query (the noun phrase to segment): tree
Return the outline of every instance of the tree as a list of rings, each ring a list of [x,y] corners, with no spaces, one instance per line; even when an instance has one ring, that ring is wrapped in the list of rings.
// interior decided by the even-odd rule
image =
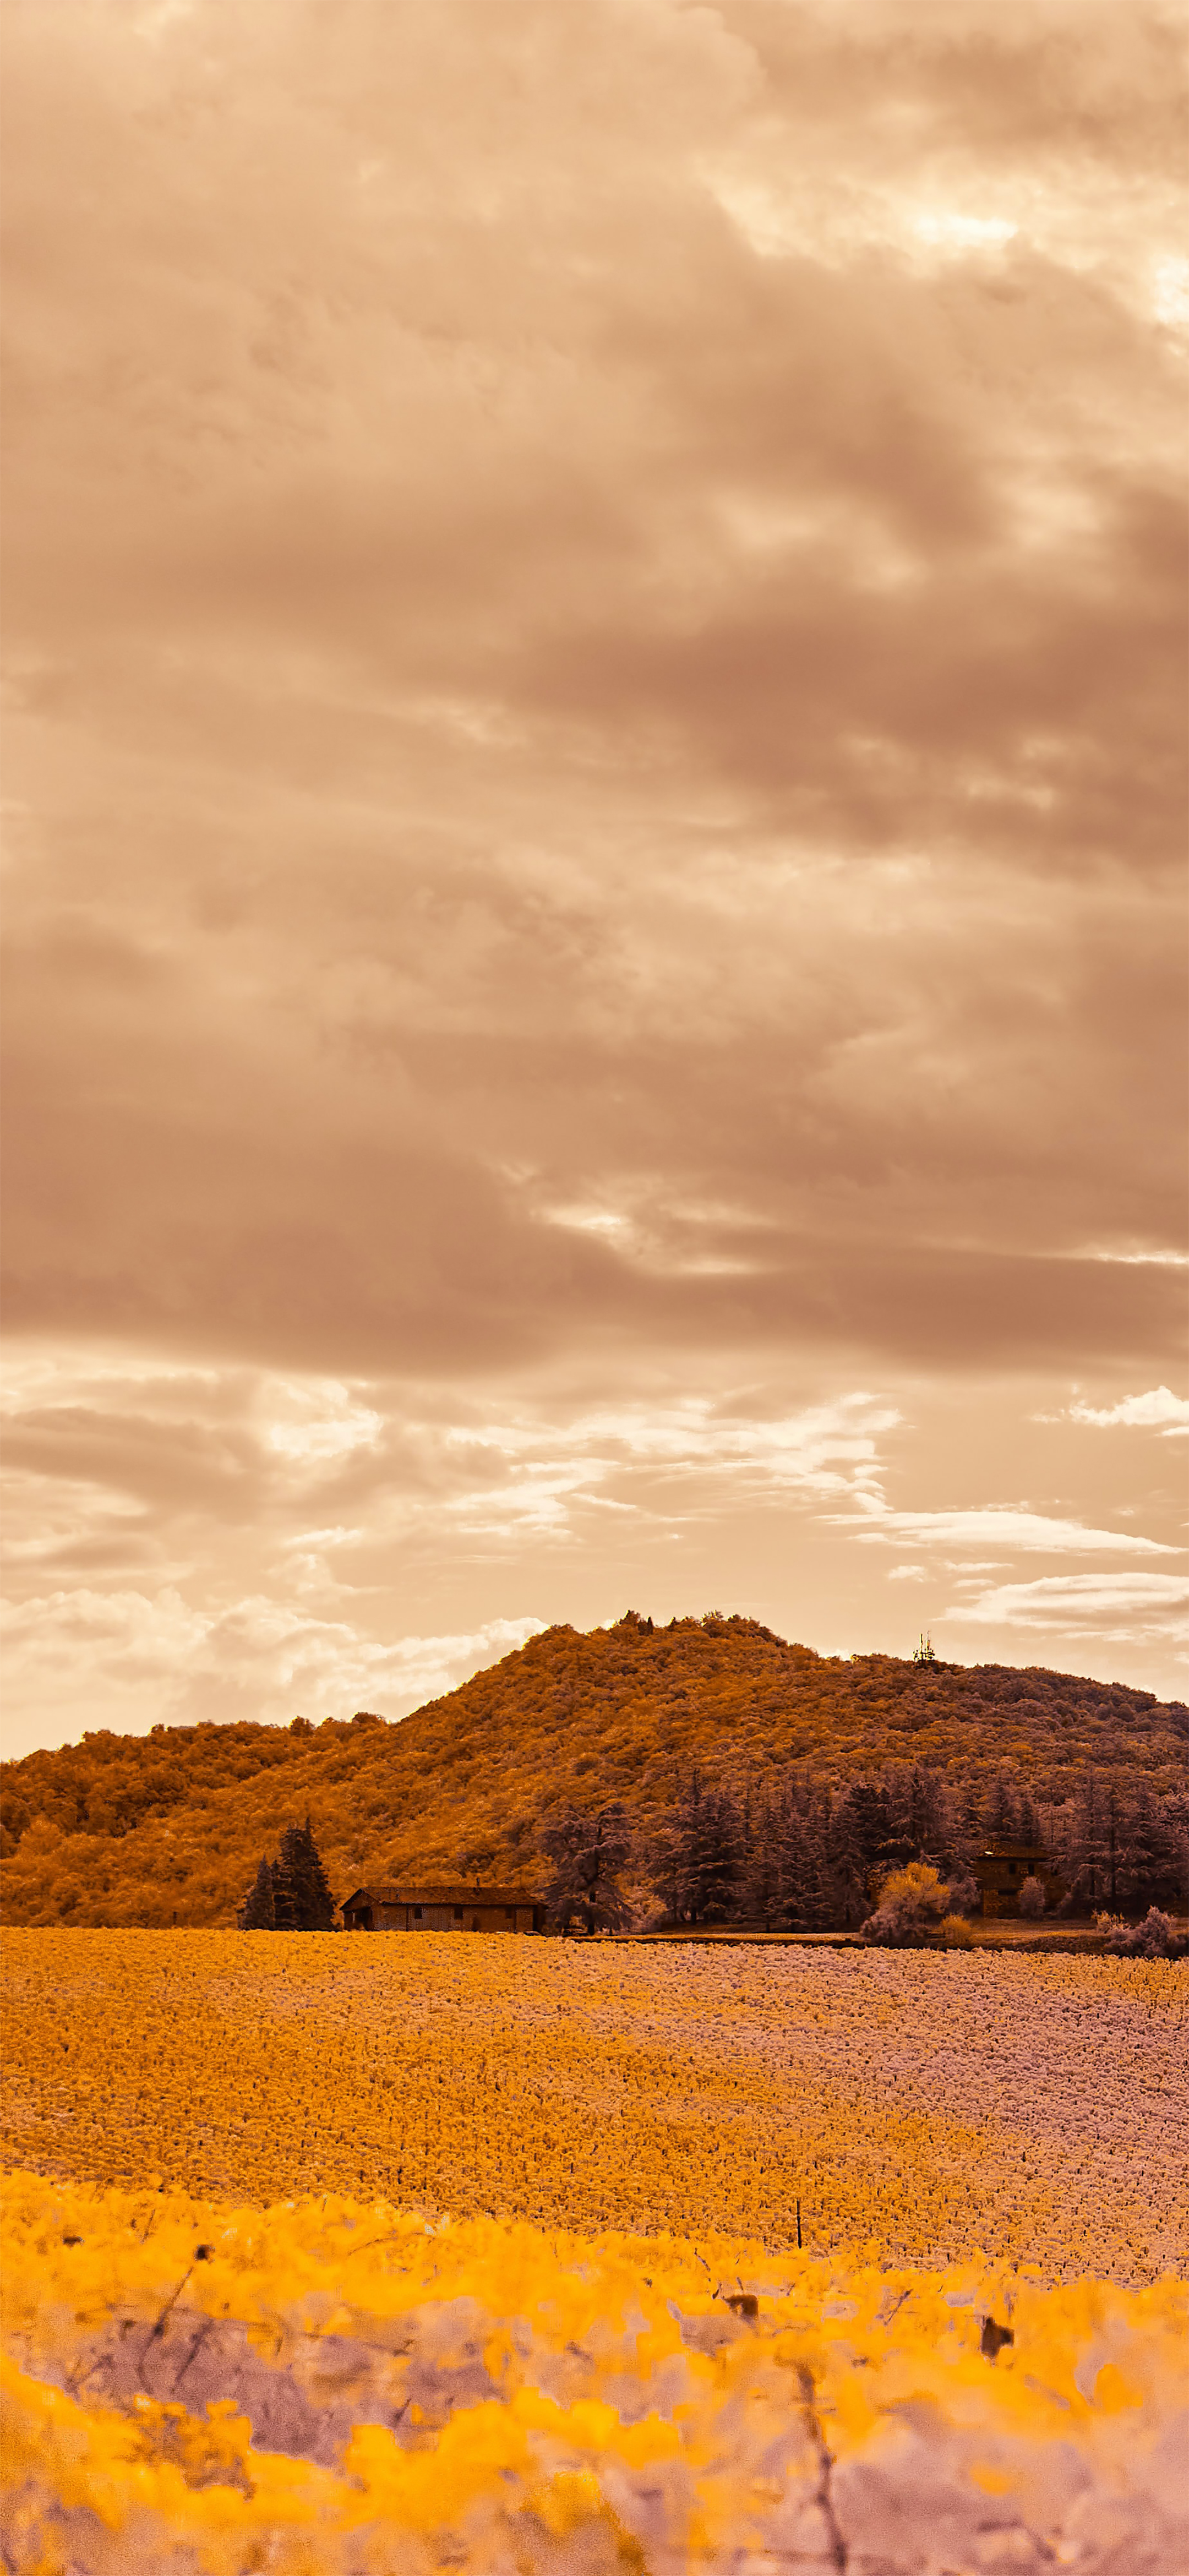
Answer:
[[[1005,1770],[1001,1766],[991,1787],[985,1806],[985,1833],[991,1842],[1012,1842],[1018,1839],[1018,1820],[1017,1803],[1011,1782]]]
[[[272,1865],[262,1855],[256,1879],[241,1905],[237,1919],[239,1928],[243,1930],[275,1929],[276,1921]]]
[[[743,1877],[740,1890],[741,1910],[745,1918],[767,1930],[775,1929],[783,1922],[784,1880],[781,1857],[782,1813],[770,1800],[765,1799],[754,1818],[748,1816],[751,1829],[749,1846],[745,1848]]]
[[[888,1800],[865,1779],[858,1779],[836,1803],[830,1819],[828,1848],[838,1917],[847,1928],[861,1921],[868,1910],[867,1878],[888,1829]]]
[[[862,1939],[883,1946],[921,1946],[929,1935],[939,1934],[950,1941],[968,1944],[971,1938],[969,1926],[949,1911],[951,1891],[931,1865],[914,1862],[893,1873],[883,1884],[876,1910],[861,1927]]]
[[[1045,1911],[1045,1890],[1042,1881],[1031,1873],[1022,1883],[1019,1892],[1018,1902],[1020,1915],[1027,1919],[1038,1919]]]
[[[674,1914],[694,1922],[726,1920],[736,1908],[743,1879],[739,1821],[730,1792],[704,1790],[698,1769],[693,1770],[688,1789],[669,1826],[663,1874]]]
[[[1118,1857],[1118,1893],[1120,1902],[1131,1910],[1152,1903],[1184,1911],[1186,1894],[1186,1877],[1183,1821],[1175,1801],[1157,1802],[1147,1781],[1141,1780],[1132,1786],[1123,1822]]]
[[[797,1806],[800,1830],[796,1869],[800,1921],[809,1931],[833,1928],[838,1918],[838,1903],[830,1877],[830,1844],[832,1821],[832,1801],[829,1789],[811,1781]]]
[[[628,1912],[619,1877],[631,1854],[632,1838],[627,1812],[622,1802],[615,1801],[593,1814],[569,1806],[540,1836],[543,1853],[555,1866],[544,1900],[550,1915],[563,1929],[577,1915],[587,1931],[619,1928]]]
[[[1112,1873],[1106,1830],[1105,1805],[1102,1780],[1092,1771],[1087,1771],[1075,1800],[1071,1800],[1066,1849],[1068,1888],[1063,1911],[1096,1911],[1100,1905]]]
[[[304,1827],[292,1825],[282,1833],[278,1862],[274,1865],[273,1880],[275,1922],[278,1929],[325,1931],[334,1928],[335,1903],[307,1816]]]
[[[779,1901],[778,1922],[781,1928],[799,1930],[808,1928],[818,1887],[819,1874],[816,1870],[807,1840],[804,1815],[794,1794],[787,1787],[776,1825],[776,1848]]]

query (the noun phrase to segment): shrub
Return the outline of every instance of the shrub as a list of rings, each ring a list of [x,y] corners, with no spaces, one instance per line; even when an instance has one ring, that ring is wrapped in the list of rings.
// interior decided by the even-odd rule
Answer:
[[[943,1918],[940,1927],[943,1944],[947,1949],[971,1949],[974,1945],[974,1934],[968,1921],[962,1916],[950,1913]]]
[[[952,1922],[959,1920],[949,1914],[951,1891],[931,1865],[915,1861],[892,1873],[883,1885],[876,1909],[860,1928],[863,1940],[884,1946],[916,1946],[943,1927],[947,1918]]]
[[[1107,1934],[1106,1947],[1108,1953],[1117,1956],[1139,1956],[1151,1958],[1178,1958],[1189,1954],[1189,1939],[1175,1933],[1169,1916],[1153,1905],[1141,1923],[1131,1926],[1105,1918],[1110,1927]]]
[[[1040,1917],[1045,1911],[1045,1891],[1041,1880],[1034,1875],[1029,1875],[1022,1884],[1019,1893],[1019,1909],[1021,1916],[1031,1920]]]

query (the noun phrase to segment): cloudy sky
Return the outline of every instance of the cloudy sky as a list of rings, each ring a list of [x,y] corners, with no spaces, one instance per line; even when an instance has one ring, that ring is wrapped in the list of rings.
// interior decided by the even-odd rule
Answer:
[[[1189,295],[1178,187],[1182,27],[1169,0],[291,0],[9,0],[8,42],[8,1734],[10,1749],[165,1720],[404,1712],[551,1621],[736,1608],[826,1652],[910,1651],[923,1627],[956,1660],[1045,1664],[1185,1695],[1182,1018],[1183,410]]]

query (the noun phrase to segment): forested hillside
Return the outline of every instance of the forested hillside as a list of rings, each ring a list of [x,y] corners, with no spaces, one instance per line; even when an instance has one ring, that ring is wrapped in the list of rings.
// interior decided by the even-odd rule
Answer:
[[[827,1659],[740,1617],[677,1620],[663,1629],[631,1612],[614,1626],[584,1634],[558,1626],[398,1724],[363,1713],[343,1722],[157,1728],[146,1738],[89,1733],[80,1744],[2,1766],[4,1913],[9,1922],[229,1925],[265,1851],[308,1813],[337,1898],[362,1880],[415,1869],[439,1876],[532,1882],[543,1876],[538,1837],[562,1807],[624,1803],[635,1837],[634,1886],[662,1888],[669,1827],[697,1771],[702,1795],[722,1799],[723,1832],[748,1838],[748,1868],[791,1813],[826,1853],[865,1805],[866,1831],[959,1850],[985,1830],[1039,1827],[1049,1849],[1098,1896],[1134,1894],[1176,1878],[1184,1848],[1189,1711],[1142,1690],[1034,1669],[918,1664],[885,1656]],[[1127,1879],[1121,1854],[1148,1851],[1147,1873]]]

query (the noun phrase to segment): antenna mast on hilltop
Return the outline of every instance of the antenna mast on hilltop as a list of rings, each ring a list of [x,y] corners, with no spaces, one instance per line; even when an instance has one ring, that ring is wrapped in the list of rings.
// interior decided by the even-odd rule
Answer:
[[[937,1661],[930,1637],[922,1632],[918,1648],[914,1650],[912,1660],[919,1664],[931,1664]]]

